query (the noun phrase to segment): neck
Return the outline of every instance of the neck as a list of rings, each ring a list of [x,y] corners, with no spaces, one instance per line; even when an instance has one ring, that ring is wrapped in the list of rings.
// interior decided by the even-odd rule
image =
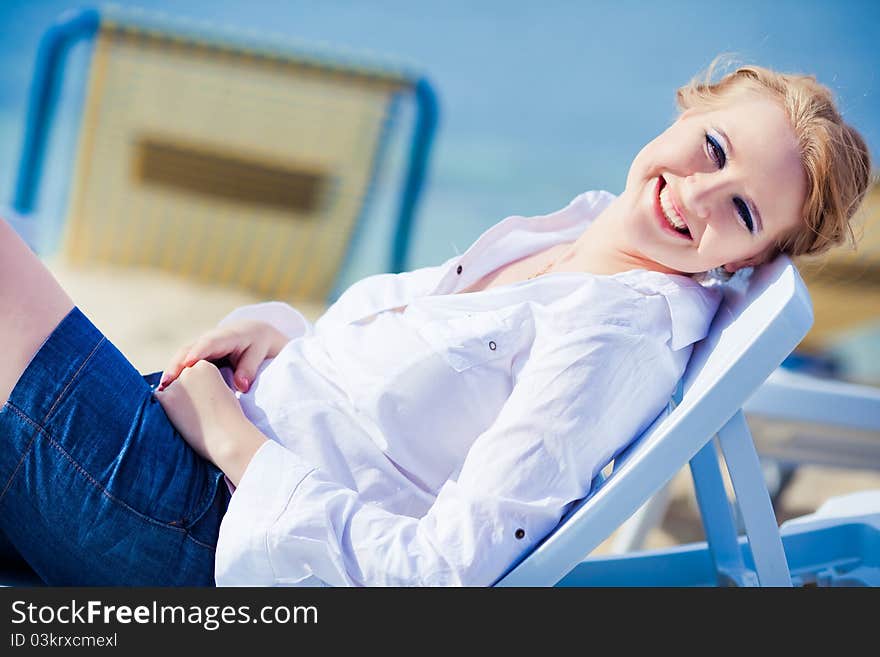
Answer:
[[[626,242],[624,231],[625,221],[625,213],[633,211],[628,205],[624,195],[620,195],[602,211],[572,245],[566,255],[560,260],[560,264],[564,262],[567,269],[597,274],[614,274],[635,269],[642,269],[671,274],[682,274],[682,272],[667,267],[631,249]]]

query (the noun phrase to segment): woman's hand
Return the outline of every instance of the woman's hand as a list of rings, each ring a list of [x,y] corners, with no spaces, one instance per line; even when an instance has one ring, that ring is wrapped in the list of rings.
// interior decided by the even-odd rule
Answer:
[[[157,390],[154,394],[171,422],[187,443],[201,456],[217,465],[237,486],[251,457],[266,439],[252,423],[246,418],[234,393],[227,385],[217,367],[203,360],[185,369],[176,380],[163,391]]]
[[[269,323],[257,320],[240,320],[211,330],[200,336],[197,340],[182,347],[177,351],[163,372],[158,389],[163,390],[180,375],[183,370],[202,360],[215,361],[226,359],[234,370],[234,378],[237,388],[243,392],[248,390],[261,363],[268,358],[274,358],[289,341],[288,337],[279,331]]]

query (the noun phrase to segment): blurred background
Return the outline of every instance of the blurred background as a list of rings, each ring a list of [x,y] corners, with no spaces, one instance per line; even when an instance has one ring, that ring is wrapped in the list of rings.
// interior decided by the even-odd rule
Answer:
[[[96,77],[93,42],[81,40],[71,49],[59,88],[39,188],[25,216],[7,215],[86,313],[143,373],[162,369],[175,349],[208,329],[234,307],[269,298],[298,298],[265,287],[216,284],[246,277],[247,262],[216,276],[202,259],[183,277],[173,263],[192,260],[194,248],[178,249],[175,220],[153,213],[111,184],[120,167],[101,139],[135,144],[139,175],[170,198],[212,187],[224,195],[223,175],[255,180],[251,188],[232,193],[232,207],[261,191],[295,187],[301,191],[247,212],[316,211],[315,194],[327,185],[327,198],[371,198],[365,214],[339,215],[341,241],[317,250],[331,261],[332,287],[318,285],[296,305],[312,320],[345,286],[367,275],[389,270],[410,154],[420,115],[415,84],[426,80],[437,101],[437,122],[426,149],[426,169],[419,195],[415,197],[408,239],[397,246],[403,270],[437,264],[464,250],[485,230],[510,214],[531,215],[556,211],[581,192],[597,188],[620,194],[633,156],[675,118],[674,92],[724,51],[742,60],[788,72],[811,73],[835,92],[844,117],[861,131],[876,162],[880,160],[880,3],[873,1],[620,2],[410,1],[144,0],[117,3],[113,9],[157,30],[173,25],[198,43],[218,37],[252,53],[310,52],[317,59],[386,72],[369,82],[370,108],[355,116],[355,107],[368,106],[349,94],[337,70],[326,89],[308,88],[322,100],[303,104],[303,115],[284,109],[282,92],[255,90],[268,68],[249,74],[249,55],[227,64],[241,79],[241,90],[220,92],[207,82],[215,72],[198,53],[155,67],[180,74],[175,83],[143,83],[121,68],[115,75],[129,81],[99,104],[88,99],[89,85],[110,85],[111,68]],[[789,365],[849,381],[880,386],[880,242],[876,218],[880,195],[873,190],[862,224],[865,248],[859,253],[841,252],[802,267],[816,307],[816,324]],[[0,205],[13,203],[28,120],[28,103],[40,37],[61,13],[84,5],[68,0],[3,0],[0,9]],[[875,470],[801,467],[780,505],[780,519],[812,510],[830,494],[880,486]],[[242,239],[240,219],[202,199],[191,212],[202,224],[186,231],[186,240],[204,239],[212,217],[222,217],[229,240],[206,248],[215,261],[255,256],[267,267],[282,256],[270,249],[281,239],[267,228],[256,247]],[[136,141],[116,118],[136,114],[157,98],[166,116],[177,115],[176,102],[195,87],[205,86],[210,110]],[[684,476],[664,525],[648,542],[660,545],[702,536]],[[224,128],[221,108],[244,98],[259,115],[279,117],[291,133]],[[364,165],[346,177],[326,174],[329,145],[336,140]],[[94,217],[107,210],[114,224],[80,225],[78,253],[66,242],[76,203]],[[86,235],[111,235],[112,257],[89,257]],[[391,78],[405,91],[389,114],[378,95]],[[317,116],[337,101],[352,113],[317,130]],[[159,266],[137,261],[136,252],[148,242],[157,249]],[[311,151],[283,157],[286,145],[309,140]],[[84,143],[97,164],[75,163]],[[194,168],[212,172],[211,180],[189,177]],[[186,67],[205,84],[187,85]],[[203,146],[208,129],[214,130],[214,149]],[[91,189],[72,189],[90,173]],[[82,136],[103,126],[110,136]],[[362,219],[349,243],[352,217]],[[190,143],[182,131],[187,124],[197,138]],[[246,132],[255,134],[253,143],[237,143]],[[142,57],[124,49],[119,59]],[[368,78],[350,70],[343,79]],[[373,173],[377,152],[386,156]]]

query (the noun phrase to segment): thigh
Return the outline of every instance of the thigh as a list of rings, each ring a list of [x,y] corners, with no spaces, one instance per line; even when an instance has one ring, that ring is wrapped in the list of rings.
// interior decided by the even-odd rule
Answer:
[[[213,585],[214,552],[220,523],[230,497],[221,470],[195,453],[173,427],[150,389],[160,373],[142,376],[78,308],[74,307],[39,349],[0,410],[0,526],[35,571],[49,584]]]
[[[0,406],[6,401],[10,392],[33,356],[52,331],[73,306],[73,302],[43,263],[8,223],[0,217],[0,324],[0,343],[3,353],[0,369]]]

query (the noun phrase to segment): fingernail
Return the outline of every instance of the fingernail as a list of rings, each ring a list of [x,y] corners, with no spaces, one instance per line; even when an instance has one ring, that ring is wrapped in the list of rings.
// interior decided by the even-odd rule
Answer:
[[[247,391],[249,385],[249,381],[247,377],[242,377],[240,380],[240,389],[243,391]]]

